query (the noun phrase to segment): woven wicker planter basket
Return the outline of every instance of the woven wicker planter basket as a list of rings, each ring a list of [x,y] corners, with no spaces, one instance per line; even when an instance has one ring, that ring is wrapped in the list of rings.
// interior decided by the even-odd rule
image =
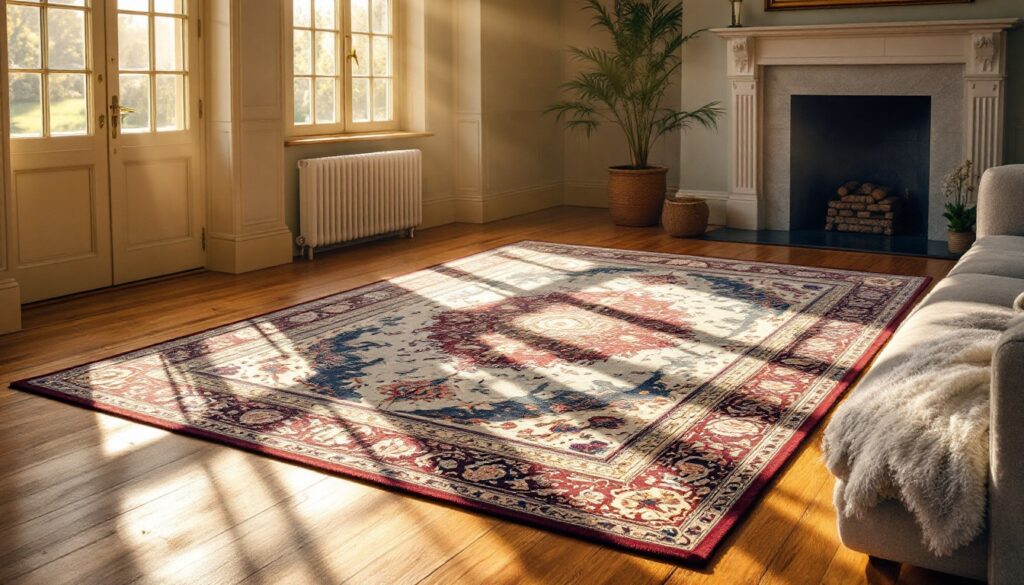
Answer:
[[[664,202],[662,221],[666,233],[674,237],[685,238],[695,237],[704,234],[707,230],[710,210],[708,204],[702,199],[687,197],[678,197],[680,198],[669,199]]]
[[[609,206],[613,222],[617,225],[639,227],[658,225],[667,188],[666,183],[667,168],[635,169],[612,167],[609,171],[609,183],[608,188]]]
[[[950,253],[958,255],[966,253],[973,245],[976,240],[976,236],[975,232],[948,232],[948,245]]]

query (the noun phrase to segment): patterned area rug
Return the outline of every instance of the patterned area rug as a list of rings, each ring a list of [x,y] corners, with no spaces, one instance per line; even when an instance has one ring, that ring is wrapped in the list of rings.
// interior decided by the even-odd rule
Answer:
[[[926,285],[926,279],[759,263],[526,242],[135,352],[15,384],[19,387],[144,422],[637,550],[695,562],[706,560],[769,480],[881,346]]]

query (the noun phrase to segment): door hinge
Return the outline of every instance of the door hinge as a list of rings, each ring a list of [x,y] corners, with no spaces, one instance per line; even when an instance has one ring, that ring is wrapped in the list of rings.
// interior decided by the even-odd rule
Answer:
[[[203,251],[206,251],[207,247],[206,238],[206,229],[205,227],[201,229],[201,247]]]
[[[203,119],[204,115],[204,102],[201,98],[198,102],[198,114],[200,119]]]

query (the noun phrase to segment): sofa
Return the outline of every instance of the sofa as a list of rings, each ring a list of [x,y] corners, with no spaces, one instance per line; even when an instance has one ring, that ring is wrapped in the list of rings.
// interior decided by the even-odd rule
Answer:
[[[877,557],[1001,585],[1024,584],[1024,325],[1019,325],[1004,333],[997,347],[992,366],[990,440],[991,444],[987,530],[971,544],[948,557],[935,557],[922,542],[922,535],[912,515],[897,501],[887,501],[859,517],[837,515],[840,538],[847,547]],[[944,280],[940,281],[903,324],[860,383],[859,388],[898,365],[912,346],[926,342],[940,332],[943,320],[991,306],[1010,307],[1024,294],[1024,164],[989,169],[980,182],[978,205],[978,240]],[[837,479],[834,496],[837,510],[844,510],[844,484]]]

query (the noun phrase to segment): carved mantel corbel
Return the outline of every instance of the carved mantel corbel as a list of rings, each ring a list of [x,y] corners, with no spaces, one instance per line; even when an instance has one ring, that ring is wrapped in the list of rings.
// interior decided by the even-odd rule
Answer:
[[[744,76],[754,76],[755,66],[754,54],[755,48],[755,42],[753,38],[749,37],[737,37],[729,40],[728,46],[732,58],[731,61],[729,74],[733,77]]]
[[[970,46],[971,55],[967,65],[967,76],[974,79],[983,78],[1002,78],[1006,76],[1006,35],[1004,31],[984,31],[972,34]]]

